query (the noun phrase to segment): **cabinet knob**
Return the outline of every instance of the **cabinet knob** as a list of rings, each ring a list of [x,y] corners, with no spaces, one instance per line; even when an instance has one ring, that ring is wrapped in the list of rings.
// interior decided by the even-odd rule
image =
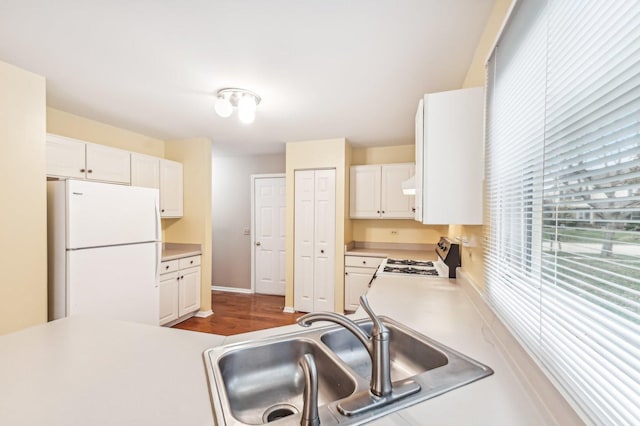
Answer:
[[[190,264],[193,264],[195,262],[192,260],[191,259]]]
[[[261,241],[260,243],[259,241],[254,244],[257,246],[261,246]]]
[[[416,207],[412,208],[412,212],[416,213],[414,212],[416,212],[416,208],[414,208]]]
[[[386,211],[382,210],[382,214],[386,213],[384,212]]]
[[[88,173],[92,173],[93,172],[92,169],[88,169],[87,171]]]
[[[366,260],[363,260],[362,263],[365,264],[366,264]]]
[[[178,277],[175,279],[179,281],[180,279],[180,277]]]
[[[82,173],[85,173],[86,170],[83,168],[84,169],[80,169],[81,174]]]
[[[165,269],[169,269],[169,267],[171,266],[167,265],[166,264]]]
[[[345,275],[348,275],[348,272],[345,272]]]
[[[164,213],[165,211],[165,209],[161,209],[161,212]]]
[[[324,254],[324,250],[322,249],[320,250],[321,254]]]
[[[377,213],[380,214],[380,210],[378,210]]]
[[[180,279],[184,279],[184,276],[181,276]]]

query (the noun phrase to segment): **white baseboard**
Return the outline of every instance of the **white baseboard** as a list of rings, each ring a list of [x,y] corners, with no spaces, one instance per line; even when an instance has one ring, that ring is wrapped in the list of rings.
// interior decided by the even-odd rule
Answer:
[[[194,316],[201,318],[206,318],[214,314],[212,310],[208,310],[206,311],[198,311]]]
[[[253,292],[251,289],[239,288],[230,287],[218,286],[213,286],[212,285],[211,290],[226,292],[240,293],[247,294],[253,294]]]
[[[285,306],[283,310],[284,313],[294,313],[296,312],[294,308],[292,307],[287,307]]]

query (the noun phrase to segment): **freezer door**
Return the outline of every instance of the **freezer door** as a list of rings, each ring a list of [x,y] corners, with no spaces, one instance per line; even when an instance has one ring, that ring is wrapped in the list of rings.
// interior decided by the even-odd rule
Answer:
[[[157,189],[133,187],[121,185],[69,180],[66,182],[67,214],[66,221],[67,236],[67,248],[72,249],[144,242],[160,240],[160,224]]]
[[[67,251],[67,315],[86,315],[158,325],[159,319],[158,254],[159,242]]]

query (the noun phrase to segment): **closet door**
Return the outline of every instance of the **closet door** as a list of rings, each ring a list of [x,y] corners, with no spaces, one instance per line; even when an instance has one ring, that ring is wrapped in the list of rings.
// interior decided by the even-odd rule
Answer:
[[[300,312],[313,312],[314,284],[314,219],[315,199],[314,195],[315,189],[315,175],[314,170],[305,170],[303,171],[295,171],[294,188],[294,271],[294,308]]]
[[[335,271],[335,186],[335,170],[315,170],[315,177],[314,243],[314,311],[334,311]]]
[[[323,310],[334,311],[335,271],[335,170],[310,170],[296,171],[294,179],[294,295],[294,308],[299,311],[308,312]]]

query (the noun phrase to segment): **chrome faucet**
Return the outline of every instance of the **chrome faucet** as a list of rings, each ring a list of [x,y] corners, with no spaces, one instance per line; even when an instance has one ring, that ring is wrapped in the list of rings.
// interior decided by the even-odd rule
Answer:
[[[313,355],[308,353],[299,359],[299,364],[303,371],[305,385],[303,393],[303,410],[300,424],[303,426],[316,426],[320,425],[318,410],[318,383],[317,370]]]
[[[327,321],[336,323],[344,327],[356,336],[366,348],[372,360],[372,371],[370,383],[370,390],[372,394],[378,397],[384,397],[392,394],[392,385],[390,373],[390,362],[389,331],[375,314],[371,308],[365,295],[361,295],[360,300],[360,304],[373,322],[372,336],[368,336],[357,324],[345,316],[330,312],[326,312],[310,313],[298,318],[297,323],[305,328],[317,321]]]

